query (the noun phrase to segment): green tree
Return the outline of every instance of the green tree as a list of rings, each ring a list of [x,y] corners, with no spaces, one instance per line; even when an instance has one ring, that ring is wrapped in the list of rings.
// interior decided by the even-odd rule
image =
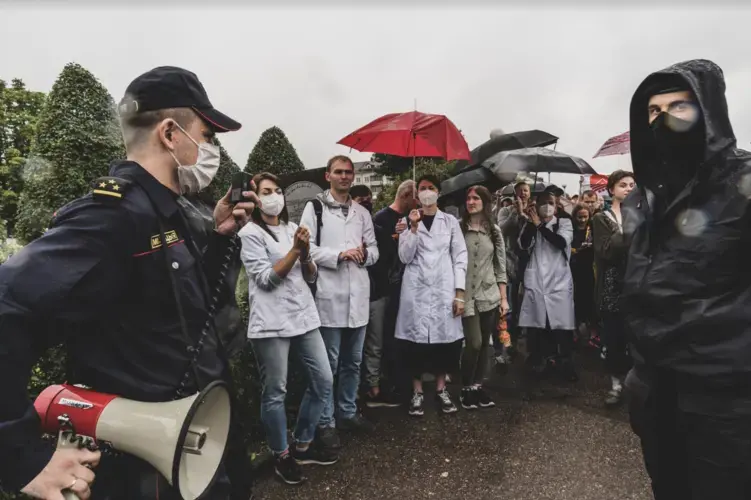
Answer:
[[[15,223],[18,200],[23,188],[23,168],[30,151],[37,121],[44,103],[45,93],[28,90],[21,79],[13,79],[9,87],[5,81],[0,80],[0,219],[5,221],[8,230],[12,233]]]
[[[69,63],[64,68],[49,94],[36,127],[36,133],[30,155],[25,168],[28,185],[20,197],[17,218],[17,231],[19,238],[26,242],[30,241],[41,235],[48,224],[53,212],[74,199],[89,192],[91,180],[108,173],[110,161],[126,157],[116,113],[114,101],[104,86],[86,69],[75,63]]]
[[[379,153],[374,153],[371,157],[371,162],[378,164],[377,172],[381,175],[385,175],[391,178],[394,178],[408,172],[412,173],[413,162],[413,158]],[[444,161],[440,158],[420,157],[416,157],[415,160],[416,163],[428,161],[439,162]]]
[[[296,151],[282,130],[275,126],[263,132],[248,158],[245,171],[252,174],[256,174],[262,172],[269,172],[279,176],[304,170],[305,168]]]

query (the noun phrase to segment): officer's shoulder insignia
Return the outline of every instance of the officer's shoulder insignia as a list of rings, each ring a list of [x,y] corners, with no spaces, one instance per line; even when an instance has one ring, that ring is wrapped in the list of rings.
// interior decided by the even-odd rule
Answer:
[[[107,201],[121,199],[132,184],[132,181],[131,181],[117,177],[106,176],[95,179],[91,184],[93,197],[98,200]]]

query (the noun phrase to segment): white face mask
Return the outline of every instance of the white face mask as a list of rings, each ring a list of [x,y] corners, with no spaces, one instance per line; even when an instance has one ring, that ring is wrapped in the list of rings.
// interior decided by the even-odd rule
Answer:
[[[172,151],[169,152],[178,165],[177,173],[179,181],[183,194],[195,194],[209,186],[216,174],[220,165],[220,151],[218,146],[210,143],[197,143],[179,124],[175,123],[178,128],[198,147],[198,155],[195,165],[182,166]]]
[[[418,198],[422,206],[434,206],[437,202],[438,197],[438,193],[434,191],[430,190],[423,190],[418,193]]]
[[[278,193],[272,193],[272,194],[261,196],[260,199],[261,203],[260,210],[269,216],[274,217],[278,216],[282,211],[285,205],[285,200],[283,195]]]
[[[545,204],[547,205],[542,205],[538,208],[538,212],[541,218],[547,218],[553,216],[555,212],[555,207],[551,205]]]

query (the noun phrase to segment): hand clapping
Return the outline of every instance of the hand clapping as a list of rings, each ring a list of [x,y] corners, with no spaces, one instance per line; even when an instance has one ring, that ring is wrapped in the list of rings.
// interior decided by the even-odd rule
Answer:
[[[307,228],[301,226],[295,231],[294,238],[293,247],[299,251],[301,260],[307,260],[309,253],[310,238],[310,234]]]

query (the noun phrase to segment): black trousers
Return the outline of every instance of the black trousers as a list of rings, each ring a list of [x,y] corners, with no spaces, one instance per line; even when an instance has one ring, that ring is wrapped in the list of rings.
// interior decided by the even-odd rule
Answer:
[[[546,328],[527,328],[527,349],[530,356],[535,362],[541,362],[546,359],[551,358],[559,358],[563,360],[570,361],[572,357],[574,344],[572,330],[559,330],[551,329],[549,320],[546,320]]]
[[[400,354],[401,345],[395,337],[395,331],[400,299],[400,286],[394,285],[391,291],[385,314],[383,337],[382,373],[388,384],[390,390],[402,393],[407,383],[407,377]],[[409,394],[412,392],[408,391],[404,394]]]
[[[627,379],[626,386],[629,392],[629,410],[632,429],[640,437],[645,466],[651,479],[655,500],[751,500],[751,396],[744,398],[710,392],[706,394],[688,394],[676,390],[675,384],[640,380],[639,376],[632,369]]]
[[[628,339],[625,327],[625,322],[620,314],[621,313],[602,311],[600,313],[603,327],[601,337],[604,345],[607,349],[605,360],[605,368],[609,375],[620,378],[624,377],[630,369],[632,364],[631,358],[628,351]]]

